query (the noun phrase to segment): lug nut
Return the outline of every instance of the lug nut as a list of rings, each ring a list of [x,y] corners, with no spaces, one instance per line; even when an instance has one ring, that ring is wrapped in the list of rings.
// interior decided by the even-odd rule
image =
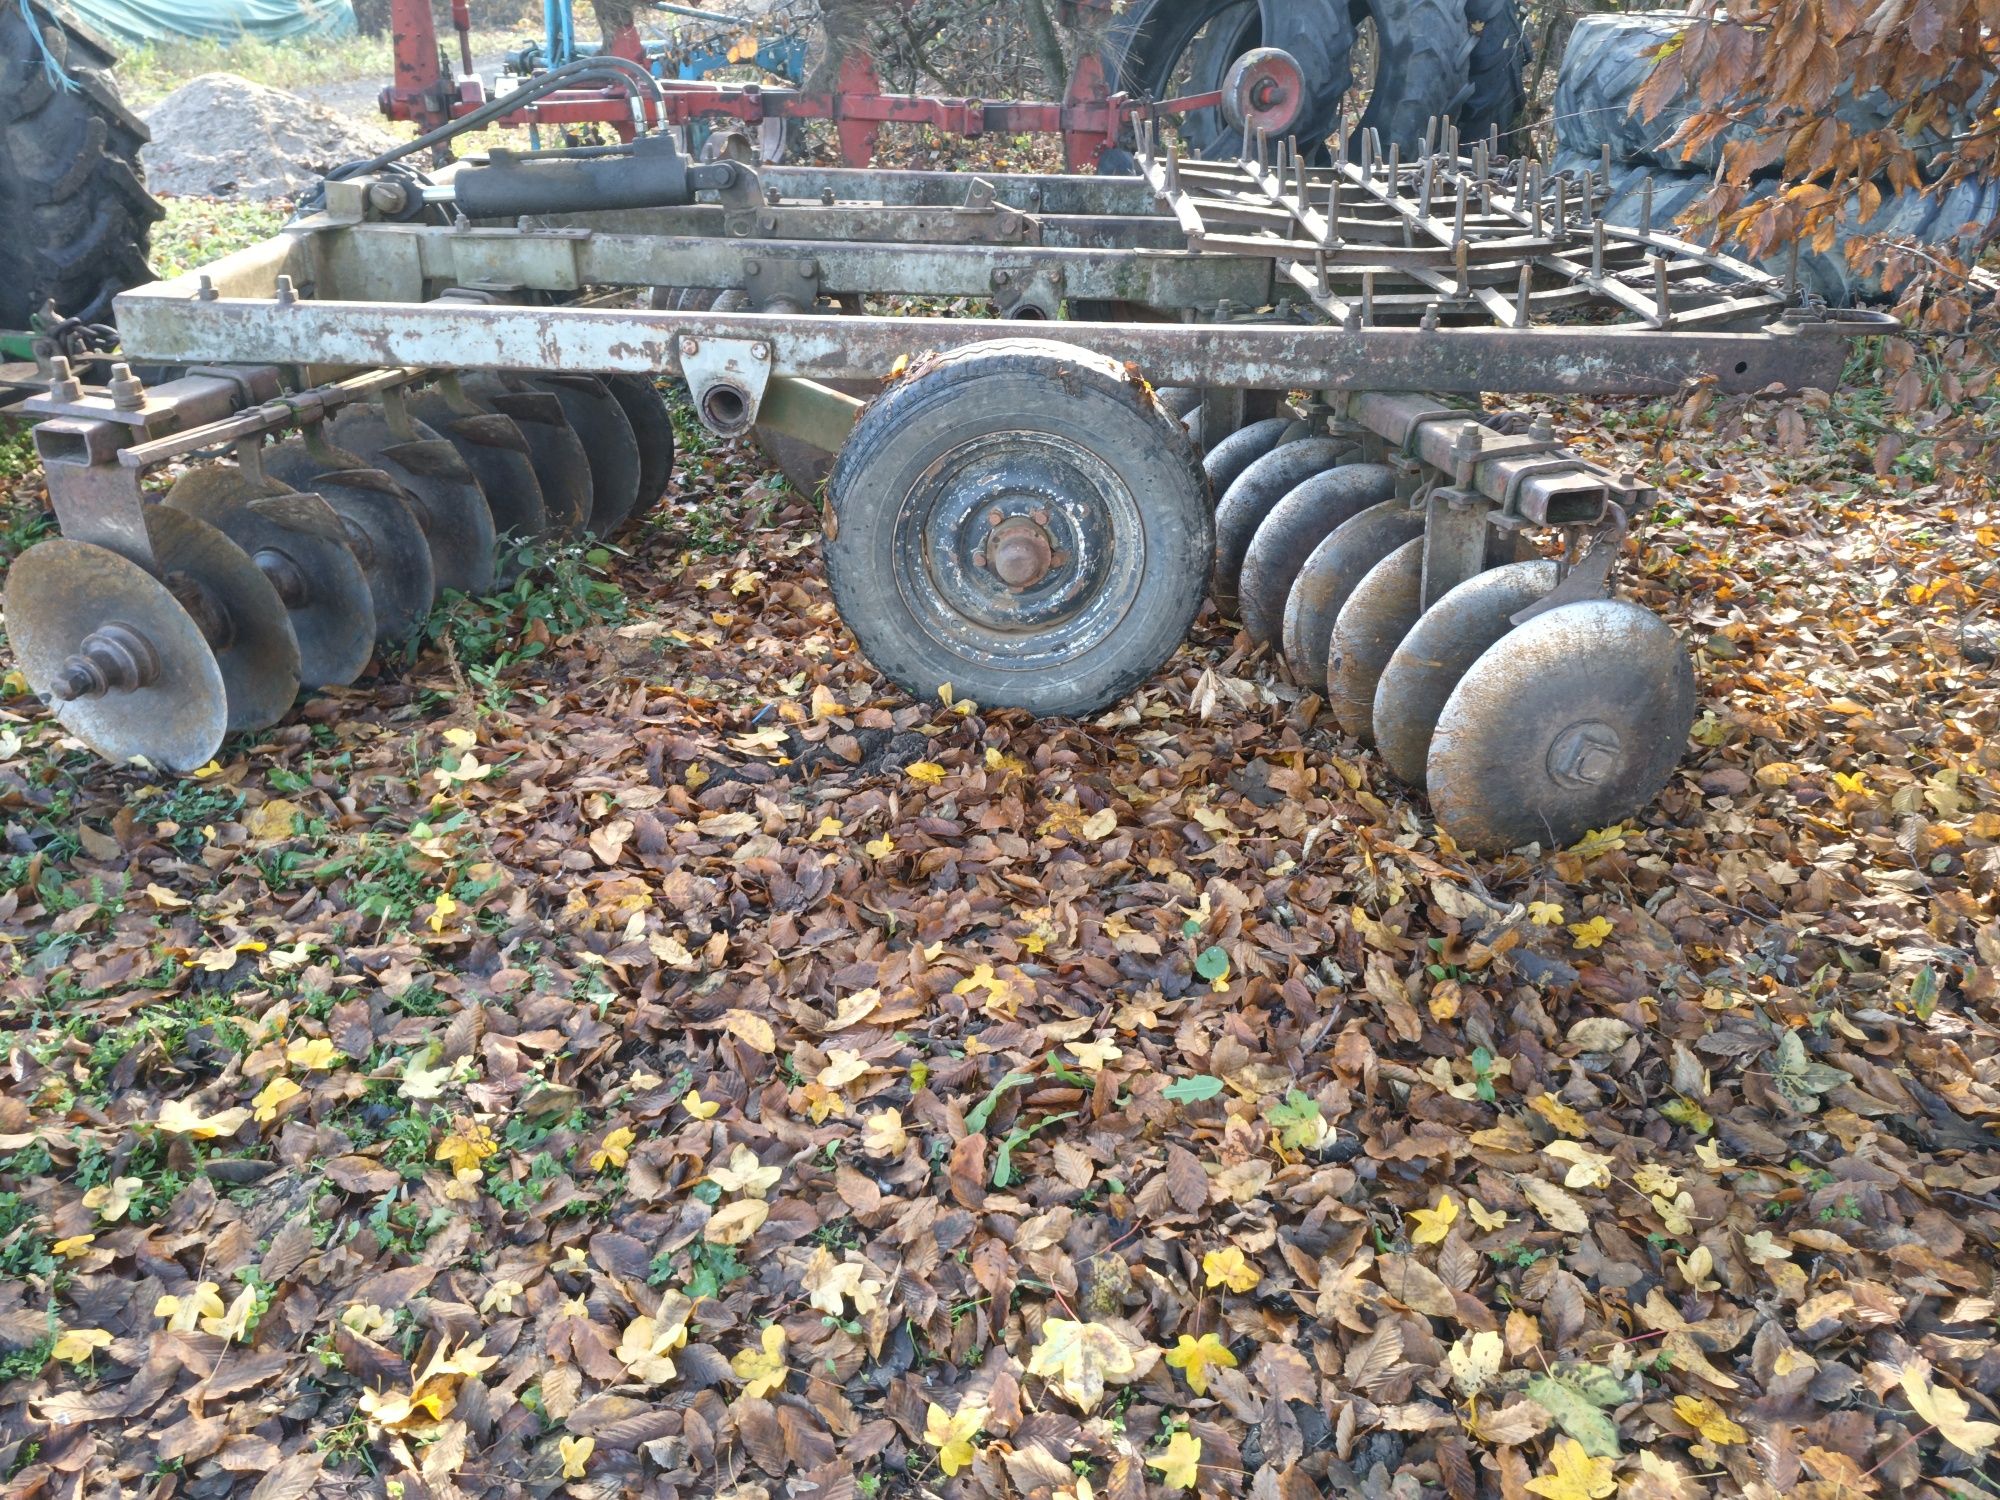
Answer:
[[[57,355],[50,359],[51,378],[48,395],[54,401],[61,403],[72,403],[80,400],[82,394],[80,382],[74,377],[69,360],[65,356]]]
[[[108,389],[115,407],[120,410],[133,411],[139,410],[144,405],[145,389],[142,382],[134,376],[128,364],[120,362],[113,364]]]

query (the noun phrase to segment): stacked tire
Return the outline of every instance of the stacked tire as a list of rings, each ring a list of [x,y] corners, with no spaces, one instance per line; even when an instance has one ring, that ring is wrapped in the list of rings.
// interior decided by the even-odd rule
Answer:
[[[1232,61],[1256,47],[1281,47],[1299,60],[1312,89],[1299,135],[1302,141],[1326,141],[1358,109],[1358,129],[1377,131],[1384,146],[1399,145],[1406,153],[1422,147],[1432,119],[1451,117],[1469,137],[1517,130],[1524,112],[1524,20],[1520,0],[1132,0],[1113,21],[1103,42],[1107,68],[1122,90],[1162,99],[1219,89]],[[1212,158],[1233,154],[1241,146],[1216,110],[1206,110],[1184,120],[1181,136],[1194,153]],[[1361,77],[1363,57],[1372,59],[1372,77]]]
[[[144,124],[123,105],[110,78],[112,54],[100,41],[31,0],[27,11],[15,0],[0,6],[0,226],[0,328],[23,329],[48,301],[61,313],[93,324],[108,321],[114,294],[150,279],[147,256],[150,228],[165,212],[144,190],[138,151],[149,138]]]
[[[1636,226],[1645,214],[1649,178],[1653,227],[1666,228],[1708,193],[1729,143],[1754,137],[1756,122],[1742,122],[1685,157],[1672,140],[1695,107],[1686,97],[1673,101],[1649,121],[1631,111],[1631,102],[1654,68],[1654,51],[1677,36],[1693,18],[1683,11],[1588,15],[1578,19],[1563,57],[1554,103],[1559,168],[1577,176],[1587,171],[1601,175],[1607,150],[1612,163],[1606,219],[1615,226]],[[1849,208],[1831,250],[1802,250],[1799,265],[1802,285],[1837,307],[1885,298],[1878,266],[1851,264],[1844,249],[1857,236],[1918,240],[1966,249],[1975,244],[1979,227],[2000,217],[2000,181],[1963,183],[1942,193],[1884,188],[1880,208],[1864,222]],[[1844,85],[1835,100],[1834,114],[1856,132],[1879,130],[1892,121],[1898,106],[1879,92],[1857,95]],[[1947,144],[1943,136],[1929,133],[1908,142],[1921,161],[1935,158]],[[1779,191],[1784,181],[1776,165],[1752,183],[1752,200]],[[1790,256],[1784,251],[1765,268],[1782,275]]]

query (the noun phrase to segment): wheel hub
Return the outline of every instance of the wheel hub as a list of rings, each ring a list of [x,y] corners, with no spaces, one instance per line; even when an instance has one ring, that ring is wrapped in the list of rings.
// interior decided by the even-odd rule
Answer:
[[[989,570],[1014,593],[1021,593],[1043,582],[1056,565],[1058,555],[1045,528],[1049,516],[1046,510],[1038,509],[1029,516],[1003,519],[996,525],[983,551]]]
[[[1562,786],[1577,788],[1602,785],[1615,775],[1624,752],[1623,739],[1612,726],[1597,720],[1585,720],[1569,725],[1552,743],[1546,757],[1547,769],[1552,779]]]

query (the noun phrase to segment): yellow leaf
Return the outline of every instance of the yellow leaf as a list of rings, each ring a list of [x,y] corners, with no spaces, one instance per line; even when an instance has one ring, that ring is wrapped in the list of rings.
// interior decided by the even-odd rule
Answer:
[[[286,1049],[286,1058],[290,1064],[310,1070],[329,1070],[339,1066],[339,1054],[331,1041],[325,1038],[298,1038],[289,1043]]]
[[[187,1100],[173,1099],[165,1102],[154,1122],[155,1128],[166,1134],[187,1135],[199,1139],[214,1139],[232,1135],[251,1118],[251,1111],[240,1106],[209,1115],[200,1115]]]
[[[1210,1332],[1197,1339],[1185,1334],[1179,1335],[1176,1347],[1165,1355],[1165,1364],[1182,1370],[1190,1390],[1197,1395],[1206,1395],[1208,1388],[1208,1373],[1211,1367],[1235,1368],[1239,1363],[1236,1357],[1222,1342],[1217,1334]]]
[[[1202,1446],[1200,1439],[1185,1430],[1173,1433],[1164,1455],[1149,1457],[1146,1461],[1147,1465],[1159,1469],[1164,1483],[1170,1488],[1193,1489],[1197,1486]]]
[[[748,1348],[740,1351],[732,1358],[731,1367],[736,1376],[746,1382],[742,1395],[751,1399],[764,1398],[784,1385],[789,1373],[783,1355],[786,1339],[782,1326],[774,1323],[765,1327],[761,1337],[761,1350]]]
[[[1676,1415],[1689,1426],[1695,1429],[1705,1441],[1716,1444],[1739,1444],[1748,1441],[1748,1432],[1728,1417],[1711,1398],[1677,1395],[1672,1402]]]
[[[769,1021],[763,1017],[745,1009],[729,1009],[722,1017],[724,1028],[732,1035],[753,1049],[765,1055],[772,1055],[777,1048],[774,1030]]]
[[[1467,1196],[1467,1209],[1470,1216],[1478,1227],[1484,1231],[1494,1231],[1504,1227],[1510,1220],[1510,1216],[1503,1212],[1497,1212],[1486,1209],[1478,1198]]]
[[[95,1211],[106,1221],[117,1221],[129,1212],[134,1197],[144,1186],[143,1179],[136,1177],[119,1177],[108,1183],[99,1185],[87,1191],[82,1200],[84,1206]]]
[[[468,1120],[454,1122],[454,1129],[438,1144],[433,1159],[448,1163],[456,1170],[477,1170],[484,1161],[498,1152],[499,1144],[487,1126]]]
[[[159,909],[182,909],[188,907],[191,903],[170,890],[157,884],[148,884],[144,889],[144,893]]]
[[[1117,816],[1114,810],[1105,807],[1082,821],[1079,830],[1084,837],[1094,842],[1100,842],[1115,832],[1118,826]]]
[[[956,1414],[948,1414],[935,1402],[928,1405],[924,1442],[938,1450],[940,1467],[947,1477],[953,1477],[972,1462],[977,1449],[972,1441],[990,1414],[984,1405],[968,1400]]]
[[[864,851],[869,857],[879,860],[893,855],[896,851],[896,846],[891,836],[885,833],[881,837],[864,843]]]
[[[926,785],[936,785],[941,783],[947,773],[945,767],[938,763],[927,761],[916,761],[905,767],[905,773],[913,780]]]
[[[1608,1186],[1612,1179],[1611,1168],[1615,1160],[1612,1156],[1597,1152],[1577,1141],[1560,1139],[1543,1148],[1546,1155],[1569,1164],[1564,1183],[1568,1189],[1599,1188]]]
[[[1602,946],[1604,941],[1614,930],[1613,924],[1601,915],[1584,922],[1568,924],[1568,930],[1572,935],[1575,947],[1582,949],[1594,949]]]
[[[1122,1049],[1105,1042],[1070,1042],[1065,1046],[1085,1071],[1092,1073],[1100,1071],[1108,1062],[1123,1056]]]
[[[66,1258],[75,1258],[84,1254],[97,1237],[93,1234],[88,1233],[56,1240],[51,1247],[53,1252]]]
[[[810,1305],[836,1319],[846,1318],[845,1303],[851,1300],[856,1318],[868,1314],[880,1305],[879,1296],[884,1283],[866,1276],[867,1266],[853,1262],[836,1262],[829,1250],[822,1246],[816,1250],[801,1283],[809,1294]]]
[[[670,1355],[687,1344],[686,1317],[658,1319],[642,1314],[627,1325],[615,1354],[633,1378],[647,1385],[663,1384],[675,1378],[677,1369]]]
[[[818,827],[807,841],[815,843],[826,839],[837,838],[845,831],[845,825],[840,819],[828,815],[823,817]]]
[[[271,1079],[253,1099],[253,1118],[260,1124],[274,1122],[282,1105],[303,1093],[301,1087],[287,1077],[280,1075]]]
[[[1204,1254],[1202,1265],[1208,1288],[1224,1286],[1237,1293],[1248,1293],[1262,1280],[1262,1273],[1248,1263],[1240,1248],[1233,1245]]]
[[[829,1064],[817,1074],[817,1082],[823,1087],[830,1090],[842,1088],[870,1072],[873,1068],[858,1052],[843,1048],[834,1048],[829,1051]]]
[[[303,810],[295,804],[282,798],[272,798],[250,810],[245,818],[245,829],[253,840],[267,843],[292,838],[297,821],[303,816]]]
[[[698,1120],[706,1120],[712,1118],[720,1109],[719,1103],[710,1102],[703,1099],[698,1090],[690,1089],[681,1102],[683,1106],[691,1116]]]
[[[754,1152],[746,1146],[738,1144],[733,1149],[728,1165],[711,1168],[708,1177],[725,1191],[760,1199],[781,1179],[781,1168],[762,1166]]]
[[[96,1350],[109,1347],[114,1337],[106,1330],[90,1328],[63,1331],[56,1339],[50,1352],[53,1359],[74,1364],[87,1362]]]
[[[221,1315],[202,1318],[201,1330],[221,1338],[226,1342],[240,1342],[248,1337],[250,1320],[257,1300],[255,1287],[246,1285]]]
[[[867,1116],[863,1121],[862,1148],[868,1155],[881,1158],[901,1155],[908,1145],[908,1138],[899,1109],[886,1109]]]
[[[193,1332],[204,1319],[221,1315],[226,1307],[219,1295],[219,1285],[211,1281],[198,1282],[186,1295],[163,1295],[157,1299],[153,1311],[155,1316],[163,1319],[170,1330],[178,1332]]]
[[[439,1098],[453,1074],[455,1065],[448,1063],[436,1068],[424,1068],[416,1054],[405,1061],[398,1096],[414,1100],[427,1100]]]
[[[1592,1457],[1575,1438],[1565,1438],[1557,1443],[1551,1454],[1551,1472],[1528,1481],[1525,1489],[1551,1500],[1605,1500],[1615,1491],[1614,1462],[1610,1457]]]
[[[1694,1152],[1698,1159],[1706,1170],[1718,1174],[1739,1164],[1739,1160],[1724,1157],[1719,1144],[1713,1141],[1704,1141],[1695,1145]]]
[[[426,920],[430,930],[435,934],[441,934],[449,918],[460,909],[460,903],[448,892],[440,891],[435,898],[431,915]]]
[[[2000,1437],[2000,1424],[1970,1420],[1970,1409],[1966,1400],[1955,1389],[1932,1383],[1930,1361],[1913,1355],[1899,1367],[1900,1385],[1913,1410],[1926,1421],[1934,1425],[1942,1436],[1955,1447],[1977,1459],[1983,1459]]]
[[[1044,1321],[1041,1342],[1031,1353],[1028,1373],[1053,1380],[1061,1392],[1074,1404],[1088,1414],[1102,1401],[1106,1382],[1132,1376],[1138,1368],[1135,1354],[1113,1329],[1103,1324],[1051,1318]]]
[[[1561,925],[1565,920],[1564,908],[1558,903],[1542,901],[1535,901],[1528,904],[1528,917],[1535,926],[1550,927]]]
[[[477,742],[476,734],[462,727],[454,727],[444,731],[442,737],[446,743],[456,749],[465,750],[472,749]]]
[[[1588,1124],[1579,1112],[1547,1093],[1542,1093],[1530,1098],[1527,1102],[1530,1109],[1541,1116],[1557,1129],[1570,1136],[1580,1138],[1588,1133]]]
[[[580,1479],[585,1477],[587,1464],[594,1451],[595,1437],[563,1435],[558,1442],[558,1449],[562,1467],[561,1474],[564,1479]]]
[[[1441,1191],[1437,1205],[1434,1209],[1417,1209],[1409,1212],[1408,1217],[1416,1227],[1411,1234],[1412,1243],[1418,1245],[1442,1243],[1459,1214],[1458,1205],[1446,1194]]]
[[[1501,1334],[1490,1330],[1471,1333],[1461,1338],[1447,1350],[1447,1361],[1454,1383],[1462,1394],[1468,1397],[1476,1396],[1496,1379],[1500,1371],[1504,1353],[1504,1344]]]
[[[626,1165],[630,1148],[636,1139],[635,1132],[629,1128],[621,1126],[608,1133],[589,1159],[593,1170],[601,1173],[610,1168],[618,1168]]]
[[[520,1281],[509,1278],[500,1278],[493,1282],[479,1303],[479,1310],[483,1313],[497,1311],[503,1314],[511,1313],[516,1300],[525,1296],[525,1288]]]
[[[758,1199],[744,1198],[717,1210],[704,1227],[704,1238],[707,1242],[729,1246],[739,1245],[750,1239],[769,1217],[770,1209],[768,1204]]]
[[[352,1332],[363,1337],[370,1337],[388,1327],[390,1320],[383,1308],[376,1304],[366,1304],[355,1302],[344,1309],[340,1315],[340,1322]],[[215,1311],[220,1312],[221,1305],[218,1299]]]

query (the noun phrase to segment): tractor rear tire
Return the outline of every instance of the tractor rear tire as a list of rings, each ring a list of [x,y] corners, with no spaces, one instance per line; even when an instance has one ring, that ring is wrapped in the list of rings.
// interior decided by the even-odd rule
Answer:
[[[1377,59],[1375,79],[1358,127],[1377,130],[1383,147],[1400,146],[1406,159],[1424,146],[1432,121],[1457,116],[1468,97],[1474,39],[1468,17],[1468,0],[1351,0],[1350,13],[1355,32],[1368,19],[1374,22]],[[1353,86],[1351,51],[1342,61],[1336,81],[1342,94]]]
[[[1521,0],[1467,0],[1467,21],[1477,30],[1470,61],[1470,91],[1458,115],[1462,140],[1468,144],[1486,138],[1497,128],[1504,145],[1524,125],[1527,111],[1526,74],[1528,51],[1525,10]]]
[[[60,313],[93,323],[108,322],[115,293],[152,279],[147,262],[149,229],[165,212],[143,188],[138,153],[149,137],[145,125],[123,105],[109,76],[113,57],[100,43],[37,7],[32,28],[18,3],[0,4],[0,236],[0,328],[26,329],[31,316],[52,300]],[[74,87],[53,80],[45,63],[44,48]]]

